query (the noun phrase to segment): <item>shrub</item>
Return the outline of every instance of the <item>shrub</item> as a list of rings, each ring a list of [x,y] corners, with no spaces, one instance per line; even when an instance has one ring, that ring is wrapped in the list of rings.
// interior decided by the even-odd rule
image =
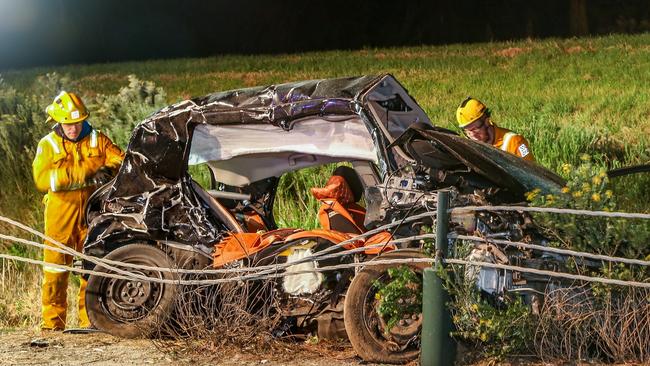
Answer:
[[[520,354],[531,350],[536,321],[535,317],[532,313],[529,305],[524,304],[520,296],[508,295],[496,299],[489,295],[484,295],[476,286],[475,278],[467,275],[466,269],[461,266],[452,265],[443,270],[439,270],[438,274],[445,280],[445,287],[449,293],[451,299],[448,305],[452,315],[452,319],[456,329],[452,334],[457,339],[470,344],[482,357],[492,357],[500,359],[513,354]],[[473,242],[457,242],[456,252],[458,257],[463,258],[468,255],[473,247]]]
[[[140,80],[134,75],[128,75],[128,85],[120,89],[118,94],[112,95],[98,95],[94,104],[90,106],[93,113],[91,117],[93,125],[104,132],[118,145],[123,148],[126,148],[133,130],[136,125],[154,112],[167,105],[166,94],[162,87],[157,87],[153,82]]]
[[[643,259],[649,254],[647,244],[650,240],[650,226],[647,220],[599,217],[579,215],[557,214],[534,214],[535,220],[553,241],[552,245],[575,250],[620,257]],[[610,187],[605,167],[597,164],[587,155],[583,155],[581,164],[577,168],[565,163],[561,170],[568,180],[560,194],[543,196],[535,192],[528,193],[528,197],[533,206],[564,208],[599,211],[614,211],[618,209],[617,198]],[[636,274],[646,278],[650,273],[647,269],[627,270],[620,266],[608,263],[601,270],[610,274],[614,272],[627,278],[633,278]]]
[[[537,352],[544,358],[575,359],[593,358],[610,361],[625,362],[647,362],[650,355],[647,350],[648,322],[648,290],[592,283],[582,288],[561,289],[549,294],[541,314],[536,337]],[[536,222],[544,228],[553,245],[574,250],[620,257],[650,260],[647,244],[650,240],[650,226],[646,220],[561,214],[534,214]],[[595,163],[592,157],[583,155],[577,168],[565,163],[562,167],[562,172],[568,180],[560,194],[543,196],[536,192],[529,193],[528,197],[534,206],[564,208],[599,211],[615,211],[620,208],[608,179],[605,167]],[[572,267],[583,274],[591,274],[602,277],[647,282],[650,278],[650,270],[646,267],[628,265],[603,261],[598,267],[579,266],[574,262]]]

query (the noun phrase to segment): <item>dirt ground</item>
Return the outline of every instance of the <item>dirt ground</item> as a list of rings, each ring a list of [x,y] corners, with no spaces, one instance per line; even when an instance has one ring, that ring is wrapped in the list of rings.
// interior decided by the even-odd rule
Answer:
[[[183,348],[178,346],[173,349],[161,349],[161,345],[145,339],[136,340],[117,338],[104,333],[84,334],[64,334],[60,332],[42,332],[35,330],[0,330],[0,365],[140,365],[182,365],[267,366],[276,365],[299,366],[372,366],[377,364],[366,363],[358,357],[348,343],[332,343],[325,341],[314,345],[286,343],[286,347],[273,346],[273,351],[256,354],[253,348],[208,350],[199,355],[195,353],[190,356],[176,353]],[[532,358],[516,358],[499,362],[487,359],[473,359],[467,349],[461,347],[457,350],[461,356],[457,360],[457,364],[462,365],[484,366],[503,365],[544,366],[549,365]],[[405,366],[419,365],[416,360]]]
[[[240,350],[229,350],[219,355],[211,354],[191,357],[174,355],[170,350],[161,350],[149,340],[132,340],[117,338],[103,333],[85,334],[64,334],[60,332],[43,332],[31,330],[18,330],[16,331],[0,331],[0,365],[170,365],[265,365],[346,366],[363,364],[361,359],[357,358],[351,347],[339,348],[333,353],[331,347],[321,346],[288,346],[285,351],[262,355],[250,354]]]

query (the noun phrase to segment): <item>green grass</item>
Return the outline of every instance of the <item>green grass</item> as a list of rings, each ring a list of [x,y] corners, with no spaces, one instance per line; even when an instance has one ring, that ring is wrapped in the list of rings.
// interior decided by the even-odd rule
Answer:
[[[53,71],[70,76],[82,95],[113,94],[127,83],[127,74],[136,74],[140,79],[153,81],[164,88],[170,102],[221,90],[316,78],[325,78],[391,72],[400,80],[425,110],[435,124],[454,128],[454,109],[468,94],[481,99],[492,109],[495,122],[524,134],[530,141],[540,163],[554,169],[561,161],[577,162],[577,155],[583,152],[604,152],[632,162],[649,159],[650,111],[649,106],[650,64],[650,34],[560,40],[524,41],[479,44],[319,52],[271,56],[218,56],[209,58],[164,60],[42,68],[4,72],[4,79],[19,90],[33,88],[36,76]]]

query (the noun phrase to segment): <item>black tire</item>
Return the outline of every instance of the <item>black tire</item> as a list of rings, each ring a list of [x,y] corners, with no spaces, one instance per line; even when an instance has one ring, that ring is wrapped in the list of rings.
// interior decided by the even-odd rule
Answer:
[[[147,337],[152,335],[160,325],[166,321],[173,311],[175,298],[178,292],[178,284],[165,284],[135,280],[130,281],[91,275],[88,281],[85,300],[87,312],[91,323],[97,328],[115,336],[127,338]],[[128,244],[109,253],[105,258],[126,263],[144,265],[163,268],[173,268],[173,262],[163,251],[149,244]],[[130,272],[149,277],[171,280],[178,280],[178,275],[173,272],[160,272],[153,270],[144,270],[129,268],[123,268]],[[113,272],[97,265],[94,270],[98,272],[112,273]]]
[[[376,304],[375,295],[377,291],[374,282],[388,277],[387,270],[398,265],[388,265],[366,266],[354,277],[348,289],[344,306],[344,319],[346,331],[353,347],[359,356],[367,362],[388,363],[406,363],[415,359],[419,356],[419,336],[421,332],[421,314],[415,324],[409,325],[417,338],[415,342],[409,340],[403,344],[399,344],[389,339],[383,334],[382,321],[376,310]],[[417,249],[401,249],[381,255],[378,259],[419,258],[427,258],[426,254]],[[430,263],[412,263],[407,265],[422,276],[424,268],[431,267]]]

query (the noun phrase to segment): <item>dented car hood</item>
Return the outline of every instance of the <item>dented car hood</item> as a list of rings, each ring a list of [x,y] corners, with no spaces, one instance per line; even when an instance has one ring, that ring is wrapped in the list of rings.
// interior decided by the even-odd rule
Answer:
[[[446,129],[424,124],[415,124],[396,140],[392,145],[402,145],[422,165],[450,171],[467,168],[490,181],[494,187],[498,187],[507,194],[501,194],[503,202],[518,202],[525,201],[525,193],[538,189],[545,194],[551,193],[556,195],[565,184],[565,180],[553,172],[533,162],[528,161],[484,143],[471,140],[460,136],[454,132]],[[419,140],[431,143],[424,148],[413,147],[414,143]]]

